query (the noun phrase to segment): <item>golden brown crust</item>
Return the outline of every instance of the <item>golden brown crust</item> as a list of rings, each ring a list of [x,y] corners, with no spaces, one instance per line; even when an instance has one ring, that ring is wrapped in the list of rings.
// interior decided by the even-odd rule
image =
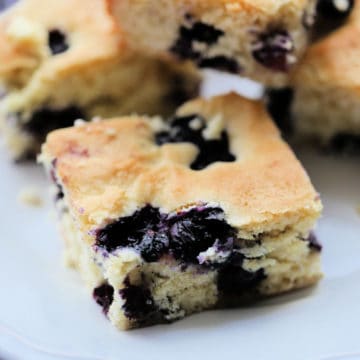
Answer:
[[[230,150],[237,158],[236,162],[225,163],[217,162],[200,171],[191,170],[189,166],[197,152],[196,147],[188,143],[168,144],[158,147],[154,141],[154,124],[144,117],[130,117],[85,125],[81,127],[59,130],[50,134],[43,148],[43,161],[50,162],[56,157],[57,174],[64,187],[73,212],[85,232],[120,216],[128,215],[148,202],[168,212],[195,202],[216,203],[224,209],[229,223],[237,228],[257,230],[258,225],[268,229],[285,227],[301,219],[317,217],[321,208],[321,203],[304,170],[289,148],[281,139],[278,132],[260,103],[250,101],[232,93],[209,100],[196,100],[179,109],[178,114],[200,114],[208,120],[215,116],[221,115],[230,137]]]

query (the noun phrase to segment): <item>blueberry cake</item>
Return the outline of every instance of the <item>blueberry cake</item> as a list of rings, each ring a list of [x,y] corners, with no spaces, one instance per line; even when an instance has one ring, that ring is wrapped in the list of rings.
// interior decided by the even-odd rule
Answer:
[[[190,0],[186,1],[180,0],[110,0],[111,9],[133,46],[145,52],[162,54],[167,57],[190,60],[200,68],[211,68],[239,74],[269,85],[278,86],[286,82],[288,72],[303,54],[304,50],[318,27],[324,28],[323,24],[330,26],[334,21],[325,0]],[[349,0],[336,0],[340,2]]]
[[[107,0],[76,0],[48,0],[45,7],[42,0],[22,0],[7,9],[0,17],[0,80],[1,84],[0,117],[7,144],[15,159],[33,156],[40,150],[40,146],[48,132],[54,129],[72,125],[77,118],[90,119],[95,116],[107,117],[134,112],[150,114],[169,114],[180,104],[197,94],[200,80],[198,74],[188,64],[180,65],[170,64],[164,60],[148,58],[135,54],[128,46],[116,22],[109,12]]]
[[[358,70],[360,65],[360,1],[355,2],[354,9],[343,26],[310,47],[304,58],[291,75],[290,87],[282,89],[275,89],[268,91],[267,98],[269,110],[279,125],[287,133],[296,140],[313,140],[325,148],[346,153],[359,153],[360,147],[360,74]],[[342,17],[344,21],[353,3],[337,1],[344,4]]]
[[[185,104],[169,119],[133,116],[99,122],[84,123],[80,126],[54,131],[48,136],[39,159],[45,166],[52,180],[62,232],[65,242],[67,263],[79,270],[97,302],[114,325],[122,329],[173,321],[195,312],[218,307],[232,306],[314,284],[320,279],[320,246],[312,230],[322,208],[321,202],[307,175],[289,148],[283,141],[260,103],[244,99],[234,93],[209,100],[198,99]]]

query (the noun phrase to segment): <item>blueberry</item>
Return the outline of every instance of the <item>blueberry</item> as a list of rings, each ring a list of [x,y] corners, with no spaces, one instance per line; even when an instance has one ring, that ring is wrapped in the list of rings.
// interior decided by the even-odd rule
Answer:
[[[196,60],[200,58],[201,56],[199,52],[193,49],[192,43],[193,42],[185,37],[179,37],[178,39],[170,49],[171,52],[179,57],[180,59],[185,60]]]
[[[253,49],[252,53],[254,58],[261,64],[266,67],[272,70],[282,72],[286,72],[289,67],[289,54],[293,53],[294,47],[293,41],[287,31],[283,30],[272,30],[265,33],[259,34],[257,41],[253,45]]]
[[[223,31],[215,28],[214,26],[205,23],[199,22],[195,22],[189,27],[181,26],[179,30],[179,36],[175,43],[170,49],[171,52],[175,54],[182,59],[186,59],[197,60],[201,58],[201,53],[195,50],[193,46],[193,41],[201,42],[210,46],[216,43],[220,37],[224,35]],[[192,17],[188,14],[186,15],[187,21],[192,21]]]
[[[312,231],[306,241],[308,241],[309,247],[313,250],[319,252],[322,250],[322,246],[317,239],[317,238],[313,232]]]
[[[215,162],[232,162],[236,160],[235,156],[229,152],[229,141],[227,133],[224,130],[221,134],[220,139],[207,140],[200,144],[200,151],[197,157],[194,161],[190,166],[192,170],[201,170],[205,168],[209,165]]]
[[[240,72],[241,70],[240,66],[239,65],[235,59],[232,59],[228,57],[219,55],[219,56],[204,58],[203,58],[197,62],[200,68],[209,68],[236,74]]]
[[[236,231],[224,221],[224,212],[219,208],[201,207],[182,212],[175,214],[165,215],[160,213],[158,209],[149,205],[137,211],[131,216],[123,217],[102,229],[98,230],[96,238],[95,246],[99,248],[104,249],[108,252],[112,252],[120,248],[132,248],[139,252],[145,261],[150,262],[156,262],[164,253],[170,253],[177,259],[187,262],[198,263],[198,257],[200,253],[215,245],[221,251],[231,251],[234,240],[236,236]]]
[[[203,138],[202,132],[206,126],[205,120],[200,116],[194,114],[188,116],[180,117],[176,117],[170,120],[170,127],[169,131],[164,131],[160,132],[155,135],[155,140],[158,145],[162,145],[167,143],[190,142],[198,147],[199,152],[196,158],[190,166],[194,170],[202,170],[212,163],[220,161],[225,162],[231,162],[237,159],[229,151],[229,141],[228,136],[225,130],[222,133],[220,139],[215,139],[207,140]],[[191,127],[191,123],[194,119],[198,122],[198,126],[195,128]]]
[[[112,286],[108,284],[104,284],[94,289],[93,293],[93,297],[97,304],[99,304],[103,309],[104,314],[107,314],[110,306],[113,302],[113,298],[114,290]]]
[[[267,104],[267,108],[270,114],[277,125],[280,129],[286,135],[290,135],[293,131],[293,126],[291,118],[291,105],[294,97],[294,93],[293,89],[289,88],[285,88],[281,89],[268,89],[266,93]]]
[[[68,50],[69,47],[65,34],[59,30],[55,29],[50,31],[49,30],[48,41],[48,45],[50,49],[52,54],[55,55],[62,53]]]
[[[139,246],[141,253],[142,257],[148,262],[153,262],[158,260],[161,256],[167,249],[169,244],[169,240],[168,236],[166,232],[157,232],[153,230],[148,230],[144,235],[142,239],[141,245]]]
[[[194,42],[205,44],[209,48],[217,43],[220,37],[224,36],[224,32],[222,30],[218,29],[211,25],[199,21],[194,23],[190,26],[181,26],[179,30],[179,36],[172,47],[169,50],[181,59],[188,59],[192,60],[201,68],[211,68],[226,71],[232,73],[237,73],[241,70],[239,65],[236,60],[222,55],[211,57],[206,56],[207,49],[202,52],[194,48]],[[192,16],[187,14],[186,16],[187,22],[192,22],[193,20]]]
[[[188,262],[196,263],[198,259],[199,253],[204,251],[216,244],[227,244],[231,238],[231,245],[236,235],[235,230],[223,220],[224,214],[222,210],[218,208],[206,208],[202,209],[194,208],[189,211],[179,214],[169,219],[170,227],[170,246],[171,252],[175,258]]]
[[[190,41],[196,41],[208,44],[208,45],[215,44],[218,40],[225,33],[221,30],[217,29],[213,26],[205,23],[200,22],[196,22],[189,28],[182,26],[180,29],[180,36]]]
[[[50,171],[50,177],[53,183],[56,187],[57,191],[55,197],[55,202],[64,198],[64,194],[62,186],[59,183],[57,179],[55,174],[56,170],[56,160],[55,158],[52,162],[52,167]]]
[[[190,115],[188,116],[180,117],[176,117],[170,120],[170,130],[157,133],[155,136],[156,142],[159,146],[167,143],[190,142],[198,145],[203,141],[201,133],[204,128],[205,130],[205,123],[204,119],[198,116],[194,115]],[[199,123],[199,125],[195,130],[191,126],[191,122],[196,119]]]
[[[96,246],[110,252],[123,247],[129,247],[139,251],[142,257],[149,262],[158,260],[167,249],[169,241],[166,231],[163,227],[162,222],[163,217],[157,208],[151,207],[149,205],[137,211],[131,216],[121,218],[115,222],[98,231],[96,241]]]
[[[131,285],[126,281],[127,284],[126,287],[120,290],[120,294],[124,301],[123,309],[126,316],[130,319],[139,321],[143,321],[154,312],[157,311],[153,300],[150,291],[144,287]]]
[[[317,40],[323,37],[329,33],[335,30],[344,24],[348,18],[352,11],[354,7],[354,0],[318,0],[316,11],[315,23],[313,27],[312,35],[313,41]]]
[[[242,266],[244,257],[239,253],[233,253],[225,266],[219,270],[218,279],[218,290],[224,294],[240,295],[248,291],[256,288],[262,280],[264,280],[266,277],[264,270],[260,269],[254,272],[246,271]]]
[[[354,0],[319,0],[317,4],[317,12],[318,16],[320,16],[331,19],[336,20],[343,19],[347,17],[351,12],[354,6]]]
[[[28,122],[23,125],[24,129],[25,130],[30,133],[41,141],[45,140],[46,135],[50,132],[54,130],[59,128],[63,128],[72,126],[75,120],[80,118],[84,118],[85,116],[81,109],[75,106],[71,106],[61,109],[55,109],[45,108],[38,110],[33,113],[31,118]]]

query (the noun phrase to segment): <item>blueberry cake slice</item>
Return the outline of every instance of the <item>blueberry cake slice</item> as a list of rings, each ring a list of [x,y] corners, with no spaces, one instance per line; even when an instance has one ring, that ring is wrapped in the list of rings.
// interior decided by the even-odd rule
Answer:
[[[41,159],[53,182],[68,264],[79,270],[97,302],[114,325],[121,329],[126,329],[176,320],[192,313],[214,308],[235,305],[314,284],[320,279],[320,246],[311,230],[323,206],[307,175],[289,148],[283,141],[260,103],[250,101],[233,94],[207,100],[198,99],[182,106],[170,120],[135,116],[92,123],[52,132],[43,146]]]
[[[71,126],[77,118],[90,119],[95,116],[107,117],[134,112],[150,114],[169,114],[180,104],[197,94],[200,80],[198,74],[188,64],[180,65],[169,64],[163,60],[149,58],[135,54],[129,47],[116,22],[109,12],[107,0],[76,0],[47,0],[45,7],[42,0],[21,0],[0,15],[0,80],[1,84],[0,117],[7,144],[15,159],[33,156],[40,150],[40,146],[48,132],[54,129]]]
[[[360,2],[338,1],[339,5],[343,3],[343,12],[337,16],[345,21],[350,9],[354,5],[354,9],[343,26],[310,47],[303,59],[291,75],[289,87],[282,89],[275,89],[268,91],[267,101],[270,112],[281,127],[296,141],[311,140],[326,148],[337,152],[360,153],[360,74],[359,70],[360,62]]]
[[[286,82],[288,72],[302,55],[318,26],[315,15],[318,8],[319,20],[329,26],[335,21],[330,15],[327,7],[323,5],[327,0],[188,0],[110,0],[112,10],[133,46],[145,52],[156,53],[175,58],[190,60],[200,68],[210,68],[240,74],[269,85],[278,86]]]

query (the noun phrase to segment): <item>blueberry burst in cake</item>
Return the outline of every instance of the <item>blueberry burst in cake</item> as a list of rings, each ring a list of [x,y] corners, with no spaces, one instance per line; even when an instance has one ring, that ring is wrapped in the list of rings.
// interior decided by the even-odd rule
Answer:
[[[314,284],[321,278],[320,261],[320,246],[312,231],[322,207],[319,197],[302,167],[289,148],[283,141],[260,103],[247,100],[233,94],[207,100],[198,99],[181,107],[172,118],[166,121],[161,118],[132,116],[104,121],[52,132],[43,146],[41,158],[54,184],[56,202],[65,243],[67,263],[81,273],[94,298],[114,325],[121,329],[126,329],[176,320],[195,312],[218,307],[231,306]]]

